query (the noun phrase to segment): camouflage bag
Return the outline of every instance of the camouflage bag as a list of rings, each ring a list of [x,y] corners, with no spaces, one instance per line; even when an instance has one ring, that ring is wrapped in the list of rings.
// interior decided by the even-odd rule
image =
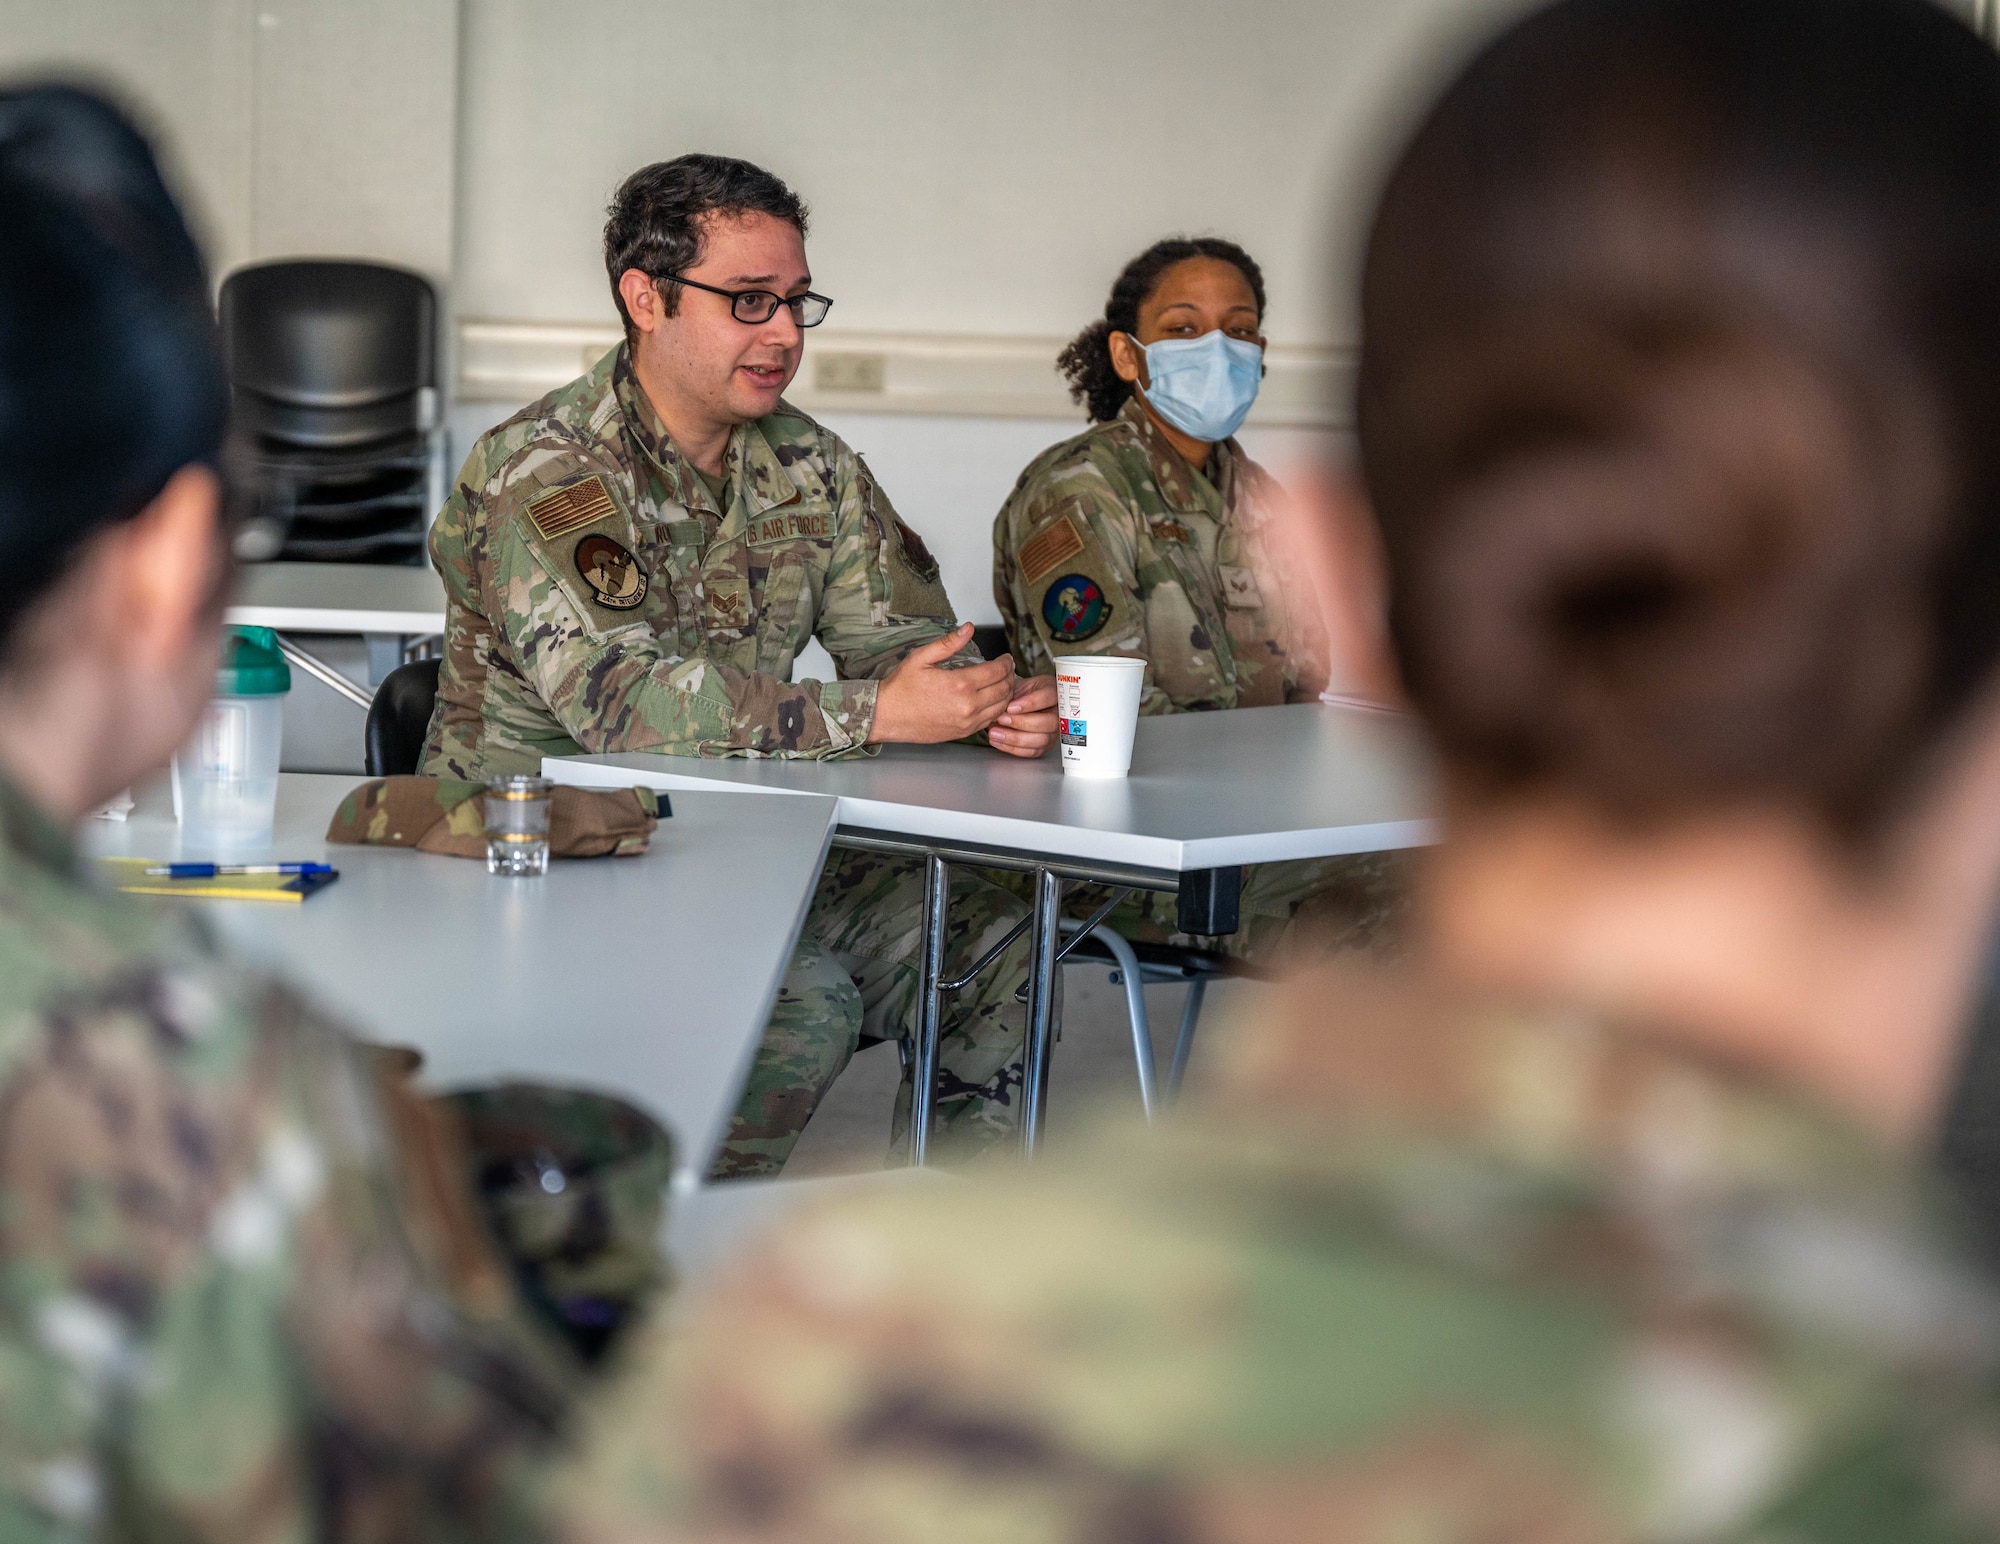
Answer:
[[[367,781],[345,796],[325,835],[329,843],[413,847],[426,852],[477,858],[486,857],[484,784],[474,781],[423,776],[395,776]],[[551,796],[549,841],[551,857],[635,856],[646,851],[659,819],[672,816],[669,799],[644,787],[599,791],[557,784]]]
[[[673,1162],[672,1139],[662,1126],[637,1108],[604,1094],[527,1083],[506,1083],[439,1096],[436,1102],[460,1121],[482,1214],[526,1301],[561,1333],[587,1361],[600,1361],[625,1326],[640,1317],[670,1282],[659,1244]]]

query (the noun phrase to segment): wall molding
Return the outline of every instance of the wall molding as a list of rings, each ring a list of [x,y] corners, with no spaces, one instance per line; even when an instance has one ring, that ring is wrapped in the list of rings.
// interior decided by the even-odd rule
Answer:
[[[1001,417],[1070,418],[1078,415],[1052,362],[1066,340],[1048,337],[843,331],[823,328],[813,332],[803,369],[787,397],[806,411]],[[621,337],[616,326],[470,319],[459,321],[457,393],[459,399],[524,403],[562,385],[596,362]],[[1268,376],[1249,421],[1252,425],[1347,428],[1355,354],[1348,348],[1273,345],[1267,353]]]

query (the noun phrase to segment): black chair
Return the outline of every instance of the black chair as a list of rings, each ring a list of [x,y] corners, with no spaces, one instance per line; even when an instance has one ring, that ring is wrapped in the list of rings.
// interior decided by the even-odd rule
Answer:
[[[414,774],[418,770],[437,696],[441,659],[431,658],[404,664],[389,672],[377,688],[364,725],[364,765],[370,777]]]
[[[982,659],[992,661],[1011,651],[1005,627],[997,624],[975,624],[972,640]]]
[[[311,260],[275,262],[239,269],[222,285],[219,310],[238,426],[250,442],[257,508],[239,544],[244,556],[331,561],[420,562],[436,443],[437,301],[431,285],[416,273],[372,263]]]

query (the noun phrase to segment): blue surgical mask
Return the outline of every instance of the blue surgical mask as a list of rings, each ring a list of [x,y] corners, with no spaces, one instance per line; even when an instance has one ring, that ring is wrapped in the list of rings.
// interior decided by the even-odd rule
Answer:
[[[1163,421],[1199,441],[1214,442],[1228,439],[1240,427],[1257,395],[1263,372],[1263,352],[1257,344],[1229,337],[1220,328],[1193,339],[1162,339],[1144,347],[1150,385],[1142,389],[1145,400]]]

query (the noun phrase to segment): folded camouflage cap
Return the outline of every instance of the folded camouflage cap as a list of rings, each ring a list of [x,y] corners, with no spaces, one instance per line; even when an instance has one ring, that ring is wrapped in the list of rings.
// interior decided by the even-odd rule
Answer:
[[[486,856],[484,785],[476,781],[420,776],[393,776],[362,783],[343,800],[327,830],[329,843],[414,847],[422,851],[477,858]],[[672,815],[669,801],[645,787],[601,791],[557,784],[552,793],[550,809],[550,852],[553,857],[633,856],[646,851],[659,819]]]
[[[442,1095],[437,1102],[453,1112],[461,1128],[482,1213],[525,1298],[587,1358],[594,1361],[669,1283],[660,1240],[673,1162],[672,1138],[658,1122],[631,1105],[606,1094],[539,1084],[505,1083]]]

